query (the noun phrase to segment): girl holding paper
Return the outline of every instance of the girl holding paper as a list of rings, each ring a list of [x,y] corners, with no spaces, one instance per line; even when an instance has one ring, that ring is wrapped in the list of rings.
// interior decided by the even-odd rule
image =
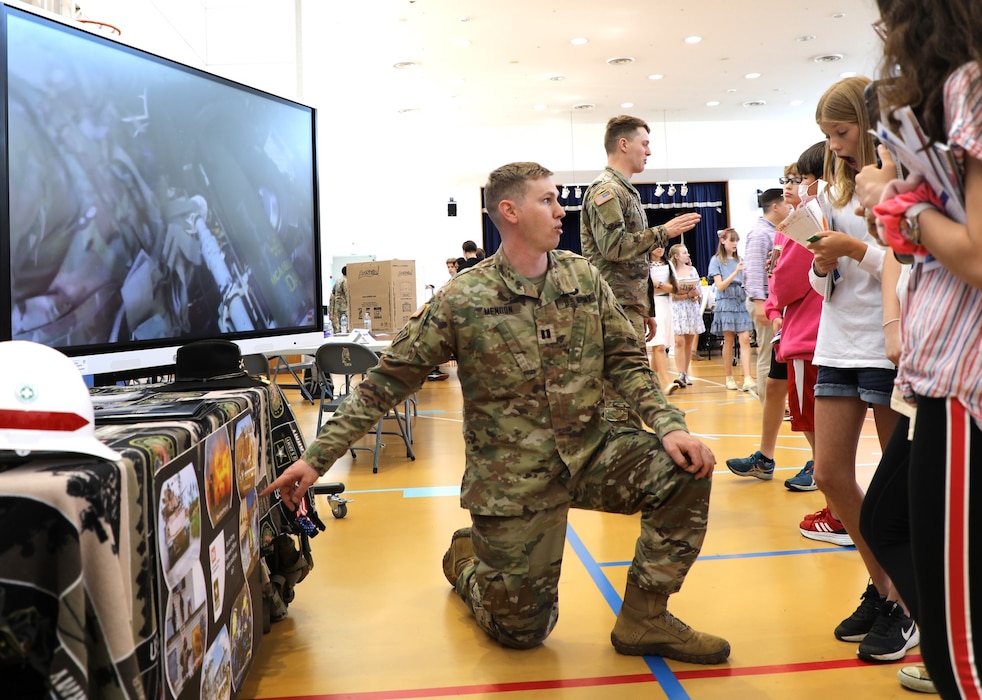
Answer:
[[[982,559],[982,534],[973,515],[982,512],[982,489],[971,476],[982,474],[982,382],[982,167],[982,16],[975,0],[950,0],[942,4],[877,0],[882,19],[875,26],[884,42],[883,68],[888,80],[878,93],[883,114],[893,115],[906,106],[919,124],[931,152],[943,162],[952,163],[963,187],[962,200],[942,208],[939,192],[920,181],[918,164],[904,161],[913,175],[904,182],[892,181],[893,159],[887,149],[880,148],[884,169],[867,168],[857,177],[862,206],[875,212],[882,235],[897,253],[914,257],[905,306],[901,311],[902,348],[897,386],[901,394],[916,405],[910,449],[909,490],[918,497],[910,513],[910,531],[917,592],[917,615],[922,624],[922,654],[935,688],[944,698],[982,697],[978,659],[982,658],[982,582],[977,565]]]
[[[885,447],[900,416],[889,405],[896,369],[887,355],[882,322],[881,276],[885,251],[869,233],[864,219],[856,214],[855,176],[862,167],[876,160],[863,93],[869,78],[853,77],[836,82],[819,100],[815,118],[826,137],[825,188],[818,196],[827,225],[817,241],[807,244],[814,256],[809,276],[812,287],[824,297],[813,362],[819,367],[815,393],[815,480],[860,553],[871,580],[856,611],[837,626],[834,633],[840,641],[859,642],[858,655],[867,661],[888,661],[902,659],[908,649],[918,644],[918,631],[887,574],[860,533],[859,522],[864,493],[856,478],[856,454],[860,436],[871,404],[881,449]]]
[[[733,360],[735,340],[740,343],[740,357],[744,380],[741,390],[756,393],[756,384],[750,369],[750,332],[754,326],[746,306],[746,293],[743,287],[743,265],[737,252],[739,235],[733,227],[718,231],[719,244],[717,253],[710,261],[708,273],[716,288],[716,302],[711,329],[711,334],[723,336],[722,356],[726,377],[726,388],[733,391],[739,388],[733,376]],[[761,348],[761,352],[768,352],[771,348]]]

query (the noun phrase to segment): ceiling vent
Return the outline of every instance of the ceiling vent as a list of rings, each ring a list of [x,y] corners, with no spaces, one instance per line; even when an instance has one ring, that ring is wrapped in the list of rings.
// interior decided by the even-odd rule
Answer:
[[[838,61],[843,58],[843,54],[827,54],[815,57],[814,60],[817,63],[830,63]]]
[[[632,57],[614,57],[606,60],[607,64],[612,65],[624,65],[632,63],[636,60]]]

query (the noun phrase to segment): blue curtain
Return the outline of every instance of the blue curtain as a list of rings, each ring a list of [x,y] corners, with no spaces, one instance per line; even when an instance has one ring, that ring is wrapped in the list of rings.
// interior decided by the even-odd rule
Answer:
[[[676,193],[672,196],[667,195],[667,185],[663,185],[664,191],[660,197],[655,195],[657,185],[649,184],[636,185],[650,226],[662,224],[680,214],[694,211],[702,215],[700,223],[680,239],[673,239],[672,244],[683,241],[690,252],[693,263],[702,275],[707,274],[710,258],[716,253],[718,242],[716,231],[727,227],[729,218],[727,213],[726,182],[710,182],[706,183],[689,183],[687,195],[683,197],[679,191],[680,185],[676,184]],[[568,212],[562,221],[563,231],[558,247],[580,254],[580,214],[582,207],[582,191],[587,187],[581,186],[580,198],[576,196],[576,186],[569,185],[567,196],[563,197],[563,185],[559,184],[560,202]],[[488,256],[496,251],[500,244],[500,234],[483,208],[483,246]]]

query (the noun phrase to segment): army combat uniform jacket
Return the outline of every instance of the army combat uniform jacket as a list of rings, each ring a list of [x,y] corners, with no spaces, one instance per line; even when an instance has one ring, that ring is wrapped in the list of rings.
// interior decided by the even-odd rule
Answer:
[[[631,325],[598,271],[580,256],[564,251],[552,251],[541,292],[517,274],[501,251],[451,280],[408,322],[381,357],[380,363],[341,405],[303,456],[322,474],[390,408],[421,387],[432,368],[456,355],[464,403],[463,418],[466,464],[461,493],[461,505],[474,513],[507,517],[571,502],[567,485],[601,447],[611,427],[602,417],[604,379],[610,380],[637,408],[645,421],[659,437],[686,427],[683,414],[664,400]]]
[[[354,321],[350,317],[348,293],[348,286],[346,277],[343,276],[336,281],[329,298],[329,307],[328,312],[336,333],[340,333],[340,316],[343,313],[349,316],[348,320],[349,326],[354,327]]]
[[[589,186],[584,194],[581,221],[581,247],[584,256],[598,268],[611,287],[617,300],[627,309],[645,318],[654,317],[654,311],[648,254],[655,247],[668,247],[669,237],[663,226],[648,227],[639,192],[618,170],[608,166]]]

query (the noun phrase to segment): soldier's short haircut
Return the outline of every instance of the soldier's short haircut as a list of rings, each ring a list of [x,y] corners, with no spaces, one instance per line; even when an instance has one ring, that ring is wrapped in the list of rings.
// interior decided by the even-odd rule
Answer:
[[[484,189],[485,207],[492,221],[500,228],[501,222],[498,207],[501,201],[521,199],[527,191],[529,182],[552,176],[553,172],[535,162],[516,162],[502,166],[491,172]]]
[[[650,133],[650,129],[646,122],[639,118],[626,115],[620,115],[609,120],[606,127],[604,142],[604,146],[607,154],[610,155],[616,151],[618,141],[622,138],[628,138],[629,140],[634,137],[638,128],[642,128],[648,133]]]

